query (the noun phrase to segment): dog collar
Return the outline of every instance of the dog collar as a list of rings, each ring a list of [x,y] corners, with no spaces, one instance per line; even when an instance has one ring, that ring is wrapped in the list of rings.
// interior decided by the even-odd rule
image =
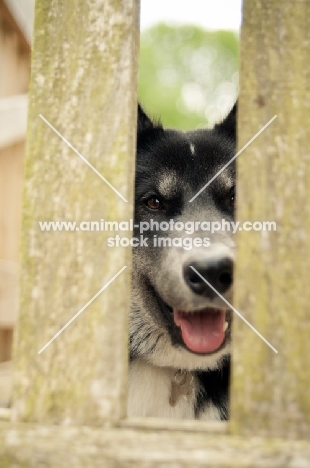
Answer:
[[[171,384],[171,392],[169,400],[170,407],[175,407],[182,395],[189,397],[194,394],[194,388],[192,384],[193,380],[193,376],[191,372],[186,371],[182,370],[177,370],[174,374]]]

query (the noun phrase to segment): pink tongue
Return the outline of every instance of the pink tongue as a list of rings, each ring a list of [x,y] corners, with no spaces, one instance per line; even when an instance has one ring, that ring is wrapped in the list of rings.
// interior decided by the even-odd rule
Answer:
[[[177,326],[181,328],[182,337],[187,348],[196,353],[208,353],[213,352],[220,347],[223,342],[225,337],[225,333],[223,329],[225,321],[225,311],[221,310],[215,310],[207,309],[191,313],[188,313],[173,309],[174,321]]]

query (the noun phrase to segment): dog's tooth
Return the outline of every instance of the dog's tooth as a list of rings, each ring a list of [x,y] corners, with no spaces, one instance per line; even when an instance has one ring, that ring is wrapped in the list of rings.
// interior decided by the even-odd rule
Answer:
[[[223,325],[223,331],[226,331],[228,327],[228,323],[226,320]]]

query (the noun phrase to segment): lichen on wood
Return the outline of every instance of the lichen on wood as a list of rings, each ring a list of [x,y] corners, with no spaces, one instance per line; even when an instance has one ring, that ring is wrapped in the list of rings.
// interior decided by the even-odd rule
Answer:
[[[275,232],[238,231],[237,236],[237,250],[235,280],[235,305],[261,334],[279,351],[277,355],[236,316],[234,325],[233,380],[231,393],[232,405],[231,431],[236,434],[274,436],[289,438],[308,438],[310,431],[310,368],[309,364],[310,336],[309,306],[310,300],[309,278],[310,226],[310,134],[308,126],[310,106],[310,63],[309,59],[310,29],[309,5],[307,1],[285,2],[278,0],[245,1],[240,54],[241,61],[238,138],[240,149],[276,114],[276,119],[238,158],[238,221],[276,221],[277,228]]]
[[[44,426],[29,424],[13,424],[9,429],[5,423],[0,423],[0,468],[32,468],[44,466],[50,468],[65,468],[73,466],[77,468],[232,468],[263,468],[267,467],[282,468],[300,468],[309,466],[310,454],[310,445],[305,441],[291,441],[254,437],[247,438],[207,433],[205,429],[200,432],[182,432],[182,421],[180,421],[180,430],[161,430],[149,428],[107,428]]]
[[[64,2],[60,0],[37,0],[36,7],[27,147],[26,153],[21,250],[21,273],[19,317],[15,342],[14,370],[13,419],[17,420],[56,423],[100,425],[113,422],[125,415],[127,354],[127,322],[130,288],[130,248],[111,249],[107,248],[107,237],[114,234],[109,232],[40,232],[39,221],[123,221],[132,217],[135,140],[134,123],[136,118],[136,88],[138,33],[138,1],[90,0],[86,2]],[[39,355],[38,351],[126,264],[128,268],[52,343]],[[127,204],[91,170],[39,116],[43,115],[127,200]]]

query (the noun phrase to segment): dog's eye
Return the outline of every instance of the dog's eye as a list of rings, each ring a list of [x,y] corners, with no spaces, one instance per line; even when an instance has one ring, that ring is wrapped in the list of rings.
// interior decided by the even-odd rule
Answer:
[[[236,198],[235,193],[232,193],[230,199],[230,206],[234,208],[235,208]]]
[[[153,197],[148,198],[145,203],[146,203],[147,207],[152,210],[157,211],[155,210],[160,210],[163,206],[163,205],[159,199],[155,196],[151,196]]]

